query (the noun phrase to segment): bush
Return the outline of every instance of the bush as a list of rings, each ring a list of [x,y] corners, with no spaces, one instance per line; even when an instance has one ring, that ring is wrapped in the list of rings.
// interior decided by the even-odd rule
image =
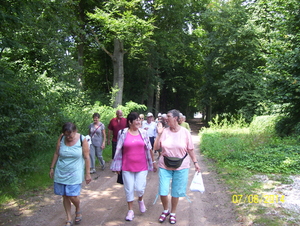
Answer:
[[[296,120],[292,118],[287,116],[281,116],[278,120],[278,121],[275,128],[277,133],[280,137],[284,137],[292,134],[295,130],[295,125],[297,125],[297,121],[294,121]]]
[[[255,116],[249,126],[250,132],[255,133],[260,133],[275,134],[276,132],[276,128],[275,130],[276,124],[276,123],[278,120],[278,116]]]
[[[78,93],[72,101],[67,98],[70,102],[62,104],[63,102],[61,98],[52,100],[51,105],[46,102],[51,99],[43,99],[44,102],[34,102],[34,109],[27,108],[21,109],[28,112],[28,114],[16,118],[16,122],[11,125],[11,119],[2,114],[2,128],[6,128],[8,132],[3,135],[1,143],[1,149],[6,151],[0,152],[0,179],[1,183],[0,188],[0,194],[5,195],[9,194],[15,196],[20,192],[20,188],[25,189],[35,187],[39,187],[48,182],[52,183],[49,179],[48,173],[58,138],[61,133],[62,125],[66,122],[72,122],[77,126],[78,132],[84,135],[88,135],[88,127],[92,120],[92,116],[95,112],[99,112],[101,122],[104,123],[107,133],[107,127],[111,119],[116,116],[116,109],[108,106],[102,105],[98,102],[92,106],[83,101],[85,96],[84,93]],[[146,106],[137,104],[133,102],[129,102],[124,105],[117,108],[122,110],[125,118],[131,111],[142,111],[146,110]],[[111,158],[111,151],[102,156],[108,160]],[[37,108],[37,104],[42,104],[44,108]],[[38,180],[40,183],[31,183]],[[21,127],[17,122],[22,122]],[[65,92],[62,96],[68,96]],[[70,94],[74,89],[70,89]],[[4,111],[3,105],[1,110]]]
[[[141,105],[130,101],[125,104],[125,106],[120,105],[115,109],[109,106],[101,105],[101,103],[100,102],[96,102],[93,106],[89,106],[89,105],[82,108],[78,108],[76,105],[68,106],[64,109],[64,114],[68,116],[68,120],[76,125],[78,132],[84,135],[88,135],[88,126],[93,122],[92,115],[96,112],[100,114],[100,121],[105,125],[106,131],[107,133],[107,127],[109,123],[112,118],[116,117],[116,110],[119,109],[123,111],[123,116],[126,118],[129,113],[133,111],[143,111],[147,108],[146,107],[145,105]]]
[[[250,172],[292,174],[300,174],[300,147],[297,140],[290,137],[281,138],[276,135],[275,128],[278,117],[274,116],[263,116],[259,117],[255,117],[249,127],[243,127],[238,128],[238,122],[229,125],[227,121],[214,124],[209,128],[202,129],[200,133],[201,142],[200,147],[201,151],[208,157],[213,159],[218,163],[219,167],[234,168],[238,171],[241,169],[248,170]]]

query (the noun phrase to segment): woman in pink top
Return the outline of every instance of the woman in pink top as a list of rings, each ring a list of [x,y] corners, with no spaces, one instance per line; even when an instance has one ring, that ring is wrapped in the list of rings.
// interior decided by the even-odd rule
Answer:
[[[197,160],[194,152],[194,148],[190,132],[186,128],[182,127],[178,124],[180,111],[176,110],[170,110],[167,115],[167,122],[169,126],[168,128],[164,128],[161,123],[158,124],[157,129],[157,137],[154,144],[154,150],[162,149],[161,156],[160,156],[158,165],[159,169],[159,195],[160,195],[164,210],[159,218],[159,222],[163,223],[169,214],[170,216],[169,220],[171,224],[176,224],[176,217],[175,215],[178,202],[180,197],[186,196],[186,190],[190,165],[190,158],[191,158],[193,162],[195,166],[196,171],[200,172],[200,168],[197,162]],[[182,164],[177,168],[170,168],[165,165],[164,160],[164,156],[171,157],[184,158]],[[168,204],[168,200],[169,188],[171,179],[172,179],[171,188],[171,213],[169,210]],[[186,157],[187,152],[190,157]]]
[[[133,208],[134,190],[138,196],[138,201],[140,210],[142,213],[146,211],[146,208],[143,201],[143,197],[146,185],[146,181],[148,170],[156,172],[157,168],[156,164],[154,160],[152,149],[148,135],[146,130],[140,129],[140,120],[139,115],[135,112],[131,112],[127,117],[127,128],[120,130],[118,134],[118,138],[115,156],[111,166],[111,170],[119,173],[122,169],[122,175],[126,197],[128,203],[128,207],[129,211],[125,219],[129,221],[133,221],[134,215]]]

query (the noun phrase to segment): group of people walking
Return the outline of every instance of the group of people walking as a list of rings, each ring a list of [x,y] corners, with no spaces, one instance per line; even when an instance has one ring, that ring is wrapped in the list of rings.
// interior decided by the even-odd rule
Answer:
[[[110,169],[120,175],[121,171],[128,208],[128,213],[124,220],[131,221],[134,219],[133,205],[134,205],[134,191],[138,197],[138,204],[140,212],[145,213],[146,207],[143,198],[147,182],[147,177],[148,171],[156,172],[159,168],[159,184],[158,193],[160,196],[163,208],[163,212],[159,216],[158,221],[162,223],[169,217],[169,221],[172,225],[176,223],[176,210],[178,203],[180,197],[186,196],[186,190],[191,159],[196,171],[200,172],[200,168],[195,155],[190,130],[180,125],[180,112],[174,109],[165,114],[161,114],[155,123],[152,112],[147,114],[147,121],[144,121],[144,116],[132,111],[125,119],[121,110],[116,111],[117,117],[112,119],[108,126],[107,144],[109,145],[111,133],[113,134],[112,141],[112,156],[113,160]],[[82,219],[82,213],[80,207],[79,196],[84,175],[84,163],[85,165],[85,178],[87,185],[91,180],[90,173],[94,172],[95,166],[95,155],[96,155],[102,168],[105,169],[105,162],[102,156],[102,152],[105,147],[105,126],[99,121],[100,115],[96,112],[93,116],[94,123],[89,125],[89,133],[92,143],[90,147],[90,153],[87,140],[81,135],[77,133],[76,126],[72,123],[68,123],[64,124],[61,135],[58,140],[57,147],[50,168],[50,177],[54,179],[54,190],[55,194],[63,196],[63,203],[67,216],[66,226],[73,225],[71,214],[71,202],[75,205],[75,224],[79,224]],[[155,150],[161,150],[158,161],[156,161],[153,154]],[[171,184],[171,207],[169,210],[169,202],[168,198],[170,182]],[[55,174],[53,169],[56,163]],[[190,158],[186,158],[188,154]]]

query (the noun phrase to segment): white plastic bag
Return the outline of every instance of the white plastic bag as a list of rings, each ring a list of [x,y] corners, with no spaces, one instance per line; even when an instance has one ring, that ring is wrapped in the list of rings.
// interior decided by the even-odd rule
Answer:
[[[199,172],[196,172],[193,179],[191,184],[190,186],[190,190],[193,191],[197,191],[202,193],[206,190],[205,189],[203,181],[201,172],[197,173]]]
[[[90,148],[91,143],[92,145],[91,137],[89,135],[85,136],[85,137],[88,143],[88,144]]]

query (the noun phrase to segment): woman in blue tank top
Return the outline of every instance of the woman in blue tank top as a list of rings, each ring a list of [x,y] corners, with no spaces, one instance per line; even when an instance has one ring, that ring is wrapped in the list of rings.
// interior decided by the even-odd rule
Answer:
[[[79,197],[81,189],[81,184],[84,179],[84,167],[86,172],[85,177],[87,185],[91,180],[90,172],[89,149],[86,139],[82,139],[83,136],[77,132],[76,126],[73,123],[69,122],[64,124],[62,130],[63,134],[61,134],[58,140],[56,150],[54,154],[49,174],[52,179],[54,174],[54,193],[63,196],[63,203],[67,216],[66,226],[72,226],[73,224],[71,213],[71,203],[73,203],[76,209],[75,212],[75,223],[78,224],[82,221],[82,216],[80,206],[80,202]],[[56,163],[55,171],[54,173],[53,169]]]

